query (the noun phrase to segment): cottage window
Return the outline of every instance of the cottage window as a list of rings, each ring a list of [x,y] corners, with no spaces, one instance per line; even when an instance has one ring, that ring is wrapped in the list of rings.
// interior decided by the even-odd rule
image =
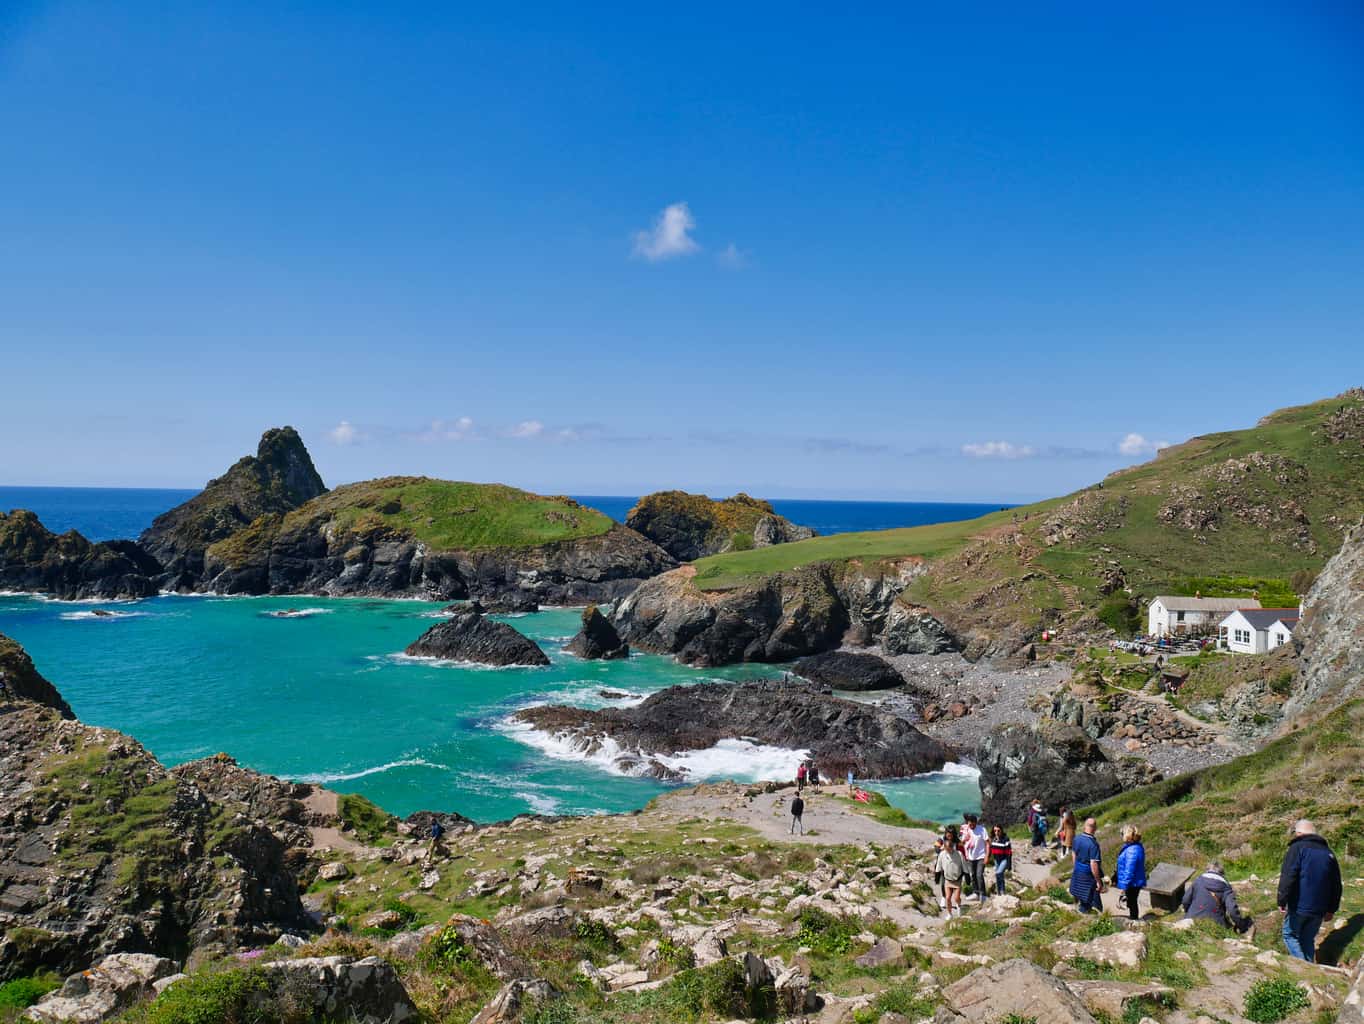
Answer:
[[[1185,619],[1185,611],[1178,611],[1176,614],[1176,622],[1183,622]]]
[[[1249,630],[1236,629],[1234,632],[1234,639],[1237,644],[1249,644],[1251,641],[1251,634]]]

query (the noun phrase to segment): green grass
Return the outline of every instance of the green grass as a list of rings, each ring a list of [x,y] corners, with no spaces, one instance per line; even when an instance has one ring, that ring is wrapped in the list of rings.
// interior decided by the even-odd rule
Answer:
[[[1257,981],[1245,995],[1245,1012],[1248,1019],[1259,1024],[1276,1024],[1298,1010],[1306,1008],[1311,1004],[1305,989],[1294,980],[1287,978],[1276,978]]]
[[[389,845],[395,833],[396,819],[366,798],[358,794],[341,794],[338,800],[338,815],[343,822],[351,826],[362,840],[370,845]]]
[[[36,975],[12,979],[0,985],[0,1010],[19,1010],[31,1006],[45,995],[61,986],[63,980],[53,973],[44,973]]]
[[[732,589],[760,577],[817,563],[856,560],[867,562],[915,556],[933,558],[959,549],[977,533],[1009,520],[1009,512],[997,512],[972,520],[880,531],[846,533],[745,551],[729,552],[700,559],[693,563],[696,569],[695,584],[705,590]]]

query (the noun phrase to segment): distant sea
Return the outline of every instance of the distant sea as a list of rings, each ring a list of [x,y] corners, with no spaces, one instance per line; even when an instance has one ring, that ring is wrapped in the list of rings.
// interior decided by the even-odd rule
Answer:
[[[134,539],[159,515],[196,494],[196,490],[0,486],[0,512],[20,508],[35,512],[49,529],[59,533],[74,528],[91,540]],[[775,511],[793,522],[811,527],[823,535],[896,528],[967,519],[1012,506],[999,503],[962,503],[770,499]],[[574,495],[574,499],[622,522],[638,498],[630,496]]]
[[[509,720],[515,709],[554,701],[593,708],[637,702],[660,688],[684,683],[778,677],[780,666],[747,665],[695,670],[664,656],[636,654],[626,661],[582,662],[561,649],[578,625],[578,611],[555,608],[506,619],[545,650],[552,665],[536,669],[488,669],[405,657],[402,649],[440,617],[440,604],[351,598],[237,598],[162,596],[135,602],[64,602],[0,593],[0,632],[21,641],[85,722],[127,731],[169,765],[227,750],[246,765],[278,775],[362,793],[396,814],[425,809],[458,811],[482,821],[525,813],[598,813],[637,809],[667,787],[658,781],[621,774],[602,753],[587,757]],[[187,499],[195,491],[0,487],[0,509],[29,508],[53,530],[76,529],[92,539],[135,538],[156,515]],[[854,502],[773,501],[776,511],[824,533],[904,526],[979,515],[999,505]],[[974,770],[951,765],[943,772],[877,785],[892,803],[919,818],[958,821],[961,811],[980,807]],[[789,778],[802,753],[736,740],[674,759],[693,780]],[[634,498],[582,496],[578,500],[622,519]],[[603,698],[603,690],[630,694],[624,702]]]

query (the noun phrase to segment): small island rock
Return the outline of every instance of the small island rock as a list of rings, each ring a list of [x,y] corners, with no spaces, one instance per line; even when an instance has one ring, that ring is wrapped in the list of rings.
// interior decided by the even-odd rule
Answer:
[[[470,662],[494,666],[542,666],[550,664],[549,660],[536,644],[508,625],[490,621],[477,612],[463,612],[431,628],[405,650],[408,655]]]
[[[872,654],[833,651],[802,658],[791,667],[794,673],[809,681],[843,691],[871,691],[897,688],[904,684],[904,679],[896,669],[883,659]]]
[[[567,645],[566,650],[580,658],[598,660],[620,659],[629,657],[629,645],[622,640],[609,620],[604,616],[596,605],[589,605],[584,611],[580,630]]]

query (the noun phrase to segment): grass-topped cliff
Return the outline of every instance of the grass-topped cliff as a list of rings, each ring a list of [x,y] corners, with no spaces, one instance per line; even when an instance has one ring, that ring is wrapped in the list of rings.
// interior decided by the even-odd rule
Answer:
[[[1197,437],[1074,494],[963,522],[815,539],[769,549],[716,555],[696,562],[696,585],[706,590],[741,587],[767,574],[826,560],[924,558],[929,569],[906,588],[904,601],[926,607],[960,632],[1030,629],[1098,618],[1122,629],[1136,624],[1137,599],[1163,592],[1251,596],[1256,590],[1279,602],[1301,593],[1364,509],[1364,390],[1354,389],[1338,397],[1273,413],[1251,428]]]
[[[627,513],[626,525],[654,541],[679,560],[691,560],[713,553],[749,551],[813,537],[813,530],[795,524],[776,514],[770,503],[742,493],[720,500],[678,490],[669,490],[646,495]]]

